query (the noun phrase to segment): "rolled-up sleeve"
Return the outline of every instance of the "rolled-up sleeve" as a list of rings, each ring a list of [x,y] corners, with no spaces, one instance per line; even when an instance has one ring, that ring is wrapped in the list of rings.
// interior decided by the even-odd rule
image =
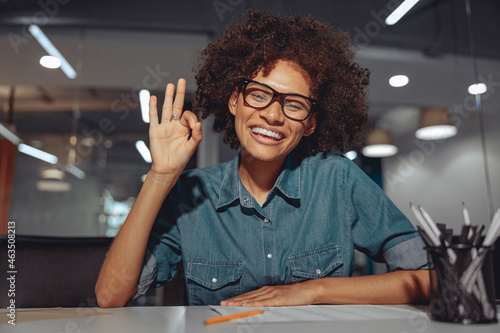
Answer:
[[[415,237],[402,242],[390,248],[383,254],[386,265],[389,272],[400,270],[408,270],[429,269],[428,257],[424,248],[425,245],[420,236]]]
[[[157,263],[155,258],[147,248],[143,262],[143,266],[140,275],[138,285],[138,289],[136,293],[131,300],[134,300],[146,294],[147,291],[151,286],[156,279],[157,273]]]
[[[344,176],[344,193],[346,212],[352,221],[352,235],[355,248],[366,254],[373,260],[379,262],[385,262],[389,272],[400,270],[413,270],[429,268],[427,254],[424,249],[425,245],[416,229],[407,218],[384,193],[382,189],[357,167],[353,166],[348,168]]]

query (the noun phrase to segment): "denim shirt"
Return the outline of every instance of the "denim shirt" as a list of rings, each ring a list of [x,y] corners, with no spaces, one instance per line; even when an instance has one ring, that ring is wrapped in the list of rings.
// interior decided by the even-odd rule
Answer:
[[[283,169],[263,205],[259,205],[242,184],[238,171],[240,154],[232,161],[206,168],[190,170],[183,173],[165,200],[155,221],[148,244],[137,295],[144,294],[151,285],[157,287],[166,283],[175,275],[179,262],[183,260],[189,305],[217,304],[221,301],[264,286],[296,283],[310,279],[351,276],[354,268],[354,249],[360,250],[377,262],[385,261],[389,271],[401,269],[419,269],[427,265],[427,258],[420,237],[412,225],[375,183],[352,162],[343,156],[320,153],[299,162],[291,153],[287,158]]]

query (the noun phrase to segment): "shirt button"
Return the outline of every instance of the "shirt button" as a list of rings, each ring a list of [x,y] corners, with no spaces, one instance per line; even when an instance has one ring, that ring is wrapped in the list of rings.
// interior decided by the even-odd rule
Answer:
[[[218,279],[214,277],[212,280],[213,283],[217,283]]]
[[[249,198],[246,197],[243,199],[244,203],[248,203],[249,202]]]
[[[270,260],[273,256],[270,252],[267,256]]]
[[[318,275],[319,275],[323,272],[319,269],[316,269],[315,273]]]
[[[271,221],[267,218],[265,218],[264,221],[265,223],[269,223]]]

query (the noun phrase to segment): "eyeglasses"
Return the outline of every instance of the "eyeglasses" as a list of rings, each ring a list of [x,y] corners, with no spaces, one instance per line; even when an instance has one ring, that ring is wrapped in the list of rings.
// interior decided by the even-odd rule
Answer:
[[[245,79],[243,82],[243,96],[245,104],[257,109],[263,109],[267,107],[278,98],[280,98],[281,109],[286,117],[293,120],[302,121],[308,118],[311,113],[313,107],[317,102],[310,98],[297,94],[287,94],[278,92],[272,88],[262,83],[256,81]]]

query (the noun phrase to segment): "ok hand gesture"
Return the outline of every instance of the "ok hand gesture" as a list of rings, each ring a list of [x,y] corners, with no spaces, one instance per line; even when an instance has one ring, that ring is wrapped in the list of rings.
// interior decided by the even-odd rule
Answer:
[[[151,96],[149,106],[150,124],[149,135],[152,160],[152,165],[151,172],[155,173],[155,178],[178,176],[182,172],[196,148],[203,138],[201,124],[198,120],[195,114],[190,111],[183,112],[183,107],[187,82],[183,79],[179,79],[177,85],[177,91],[174,98],[175,85],[171,83],[167,85],[165,93],[165,98],[162,111],[161,123],[159,122],[157,108],[157,100],[155,96]]]

